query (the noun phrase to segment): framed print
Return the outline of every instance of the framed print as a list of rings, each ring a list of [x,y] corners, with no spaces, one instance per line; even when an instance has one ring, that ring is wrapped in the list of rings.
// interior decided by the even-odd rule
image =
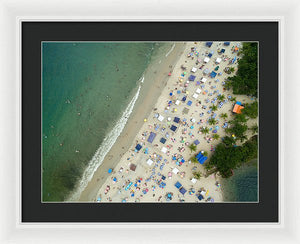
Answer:
[[[96,228],[106,241],[114,230],[120,233],[140,229],[139,234],[146,235],[154,229],[159,236],[179,229],[189,237],[194,230],[208,234],[243,233],[247,233],[241,228],[250,228],[249,232],[254,233],[254,228],[261,228],[270,232],[261,232],[260,239],[269,239],[269,233],[282,239],[297,239],[297,234],[287,238],[287,231],[293,222],[291,212],[286,206],[296,210],[294,203],[283,201],[282,190],[284,175],[290,173],[289,183],[293,182],[294,171],[282,164],[286,154],[282,147],[282,140],[291,145],[283,136],[283,120],[292,115],[287,115],[289,108],[283,112],[284,93],[295,93],[288,84],[282,83],[285,76],[292,78],[293,72],[286,72],[298,62],[287,65],[282,53],[286,43],[292,44],[292,39],[283,38],[283,30],[288,30],[286,23],[295,23],[290,18],[233,19],[153,19],[96,19],[83,20],[79,18],[18,18],[16,26],[8,32],[12,38],[17,32],[17,46],[7,45],[12,50],[17,50],[17,57],[9,57],[6,66],[14,62],[17,66],[19,97],[12,95],[18,105],[12,111],[16,111],[20,135],[20,148],[11,161],[17,172],[16,211],[14,215],[21,236],[5,235],[6,240],[38,240],[48,231],[55,233],[47,239],[53,241],[60,234],[53,228],[62,228],[72,234],[92,231],[78,228]],[[27,229],[39,230],[39,234],[29,237]],[[16,230],[11,220],[5,228]],[[296,197],[287,189],[286,194],[296,201]],[[179,236],[177,241],[192,241]],[[130,241],[128,232],[122,240]],[[115,236],[112,241],[119,242],[121,237]],[[16,140],[10,139],[7,145],[12,145]],[[292,119],[284,124],[296,123]],[[255,241],[254,235],[248,241]],[[10,126],[16,128],[12,122]]]
[[[59,216],[64,221],[107,221],[144,222],[153,221],[216,222],[220,221],[233,222],[278,222],[278,159],[275,153],[270,159],[271,151],[277,151],[277,86],[268,86],[267,80],[273,83],[277,80],[278,24],[274,22],[239,23],[201,22],[172,23],[120,22],[63,22],[59,23],[41,22],[22,22],[23,103],[31,106],[23,106],[23,124],[31,136],[27,136],[24,128],[23,144],[40,151],[39,159],[23,147],[22,200],[23,221],[59,221],[51,209],[61,208]],[[222,30],[244,30],[239,37],[227,36],[220,39]],[[186,39],[173,34],[177,28],[187,30]],[[80,212],[88,216],[88,211],[98,211],[99,220],[91,213],[91,219],[80,217]],[[199,32],[192,30],[205,30],[208,39],[199,40]],[[29,97],[33,100],[32,89],[41,90],[32,102],[26,101]],[[26,86],[26,79],[33,83],[34,77],[38,78],[36,85]],[[40,117],[39,126],[31,121],[36,114]],[[224,213],[213,220],[211,211]],[[270,145],[268,155],[266,146],[262,150],[259,144]],[[35,131],[41,140],[32,140]],[[111,211],[117,213],[115,219],[110,215]],[[47,215],[50,219],[44,220],[38,218]],[[33,166],[33,162],[41,163],[39,167]],[[77,215],[68,212],[72,207]],[[273,127],[267,126],[269,121],[273,121]],[[92,29],[92,34],[82,31]],[[31,180],[36,171],[36,181]],[[237,204],[240,210],[233,211]],[[265,99],[260,96],[260,92],[264,93]],[[33,46],[38,43],[38,50]],[[191,216],[191,211],[198,213]]]

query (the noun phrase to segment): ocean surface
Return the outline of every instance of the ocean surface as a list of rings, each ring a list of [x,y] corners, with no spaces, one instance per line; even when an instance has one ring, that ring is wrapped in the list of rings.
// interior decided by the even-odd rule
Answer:
[[[105,155],[114,143],[124,127],[135,105],[143,80],[143,75],[153,56],[157,56],[162,50],[164,55],[173,48],[173,43],[138,43],[78,42],[74,43],[64,42],[42,42],[42,201],[64,201],[75,186],[83,188],[101,163]]]
[[[235,170],[233,176],[227,179],[223,179],[221,184],[224,198],[224,201],[229,202],[254,202],[259,201],[258,196],[258,170],[257,161],[256,159]]]

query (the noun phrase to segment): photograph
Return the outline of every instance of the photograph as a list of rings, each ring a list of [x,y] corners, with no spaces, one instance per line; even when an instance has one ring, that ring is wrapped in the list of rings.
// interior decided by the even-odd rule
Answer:
[[[113,203],[191,203],[199,204],[220,203],[259,203],[259,89],[259,53],[259,41],[220,40],[216,41],[195,40],[182,42],[178,41],[41,41],[41,203],[92,203],[96,204]]]

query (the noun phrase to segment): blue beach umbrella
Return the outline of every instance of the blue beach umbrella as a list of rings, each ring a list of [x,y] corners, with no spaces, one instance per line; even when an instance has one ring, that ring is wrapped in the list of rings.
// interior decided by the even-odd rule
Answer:
[[[112,169],[110,169],[112,168],[108,169],[108,173],[112,173]]]

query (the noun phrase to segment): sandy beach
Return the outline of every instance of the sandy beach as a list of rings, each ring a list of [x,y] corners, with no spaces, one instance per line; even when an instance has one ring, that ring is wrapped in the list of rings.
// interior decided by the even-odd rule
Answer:
[[[219,176],[213,175],[206,177],[204,167],[199,163],[191,163],[190,158],[201,150],[207,152],[209,158],[215,147],[225,135],[224,123],[231,120],[234,102],[230,101],[230,96],[243,103],[251,103],[253,98],[242,95],[233,95],[231,90],[224,90],[224,81],[228,76],[224,71],[225,67],[234,67],[237,71],[237,62],[229,64],[237,55],[234,51],[234,47],[242,47],[240,42],[231,42],[229,46],[224,46],[223,42],[214,42],[210,48],[206,46],[204,42],[189,42],[187,43],[176,43],[175,48],[162,60],[156,60],[156,64],[146,70],[145,79],[153,79],[152,86],[144,87],[139,97],[138,104],[121,134],[101,165],[94,174],[92,179],[80,196],[79,202],[217,202],[223,202],[222,189]],[[197,140],[199,141],[196,152],[191,152],[188,146]],[[210,126],[207,121],[212,115],[216,118],[218,124]],[[202,134],[201,128],[208,127],[210,131],[207,135]],[[201,172],[201,177],[197,180],[193,177],[193,172]],[[156,136],[152,142],[147,141],[152,131]],[[221,106],[217,97],[221,94],[225,96]],[[210,108],[213,104],[219,107],[214,113]],[[220,113],[227,113],[228,118],[224,119],[220,117]],[[256,123],[256,119],[248,121],[249,127]],[[212,139],[212,134],[217,134],[221,137],[216,140]],[[196,197],[197,193],[203,196],[202,201]],[[212,70],[216,73],[216,77],[210,77]],[[174,185],[179,182],[181,191]],[[136,149],[137,145],[141,145],[141,149]],[[224,53],[220,53],[221,49],[225,49]],[[113,169],[111,173],[107,173],[109,169]]]

